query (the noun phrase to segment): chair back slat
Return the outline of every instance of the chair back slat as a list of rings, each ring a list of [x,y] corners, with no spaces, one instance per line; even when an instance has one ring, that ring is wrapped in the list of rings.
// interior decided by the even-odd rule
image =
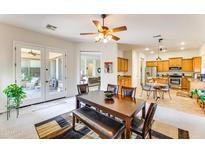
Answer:
[[[89,93],[89,88],[88,84],[79,84],[77,85],[78,93],[79,95]]]
[[[107,91],[111,91],[112,92],[116,95],[118,95],[118,88],[119,90],[118,85],[108,84],[107,87]]]
[[[121,89],[121,95],[127,96],[130,97],[135,98],[136,88],[137,87],[130,87],[122,86]]]
[[[157,107],[157,103],[151,103],[148,110],[147,115],[146,115],[144,124],[143,128],[143,132],[146,134],[151,128],[152,123]]]

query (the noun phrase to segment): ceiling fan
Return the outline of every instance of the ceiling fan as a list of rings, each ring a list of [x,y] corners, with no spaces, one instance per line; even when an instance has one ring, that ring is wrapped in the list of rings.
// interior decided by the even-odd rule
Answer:
[[[32,56],[36,56],[41,54],[36,53],[31,50],[31,51],[28,52],[28,54],[31,54]]]
[[[120,40],[120,38],[112,34],[116,32],[126,31],[127,29],[127,27],[126,26],[122,26],[110,29],[106,26],[105,25],[104,21],[107,16],[108,15],[102,14],[101,16],[103,20],[102,21],[102,26],[99,21],[95,20],[93,20],[93,22],[97,28],[98,32],[88,33],[80,33],[80,35],[95,35],[99,34],[98,35],[95,39],[96,39],[96,42],[100,42],[102,39],[105,44],[107,41],[112,39],[116,41]]]

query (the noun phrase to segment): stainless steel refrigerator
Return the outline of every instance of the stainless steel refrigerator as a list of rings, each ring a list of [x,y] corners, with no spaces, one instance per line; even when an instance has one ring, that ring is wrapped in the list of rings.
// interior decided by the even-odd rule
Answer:
[[[145,76],[146,79],[150,79],[150,78],[158,76],[157,75],[157,67],[146,67],[146,71]]]

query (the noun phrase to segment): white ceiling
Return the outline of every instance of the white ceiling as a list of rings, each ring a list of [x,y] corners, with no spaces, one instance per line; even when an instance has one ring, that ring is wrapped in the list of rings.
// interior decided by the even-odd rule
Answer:
[[[155,35],[161,34],[165,39],[164,43],[166,47],[170,50],[179,50],[181,41],[186,41],[185,50],[195,50],[199,48],[205,40],[205,15],[125,15],[122,14],[118,15],[109,15],[106,19],[104,24],[112,28],[117,26],[126,25],[128,29],[126,32],[115,33],[122,39],[118,43],[126,44],[130,44],[138,46],[143,48],[147,47],[151,48],[154,46],[156,46],[157,40],[152,38]],[[79,41],[94,42],[94,36],[82,36],[78,34],[81,32],[96,32],[96,28],[92,22],[92,20],[101,20],[100,15],[41,15],[35,14],[37,15],[0,15],[0,22],[9,24],[28,29],[39,32],[53,35],[75,41]],[[56,31],[47,30],[45,26],[48,24],[50,24],[58,27]]]

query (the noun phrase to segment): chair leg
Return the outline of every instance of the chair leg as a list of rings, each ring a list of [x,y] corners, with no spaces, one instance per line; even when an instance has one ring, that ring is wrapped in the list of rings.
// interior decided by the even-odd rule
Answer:
[[[73,126],[73,130],[75,130],[75,122],[76,118],[73,114],[73,121],[72,122]]]
[[[164,99],[164,92],[162,90],[162,99]]]
[[[170,92],[170,89],[168,93],[169,93],[169,97],[171,101],[172,100]]]
[[[151,128],[149,131],[149,138],[152,139]]]
[[[123,131],[122,135],[121,133],[121,138],[124,139],[125,139],[125,131]]]
[[[141,92],[141,97],[143,93],[143,89]]]
[[[147,95],[148,93],[147,97],[149,100],[150,94],[151,96],[152,91],[147,91]]]

